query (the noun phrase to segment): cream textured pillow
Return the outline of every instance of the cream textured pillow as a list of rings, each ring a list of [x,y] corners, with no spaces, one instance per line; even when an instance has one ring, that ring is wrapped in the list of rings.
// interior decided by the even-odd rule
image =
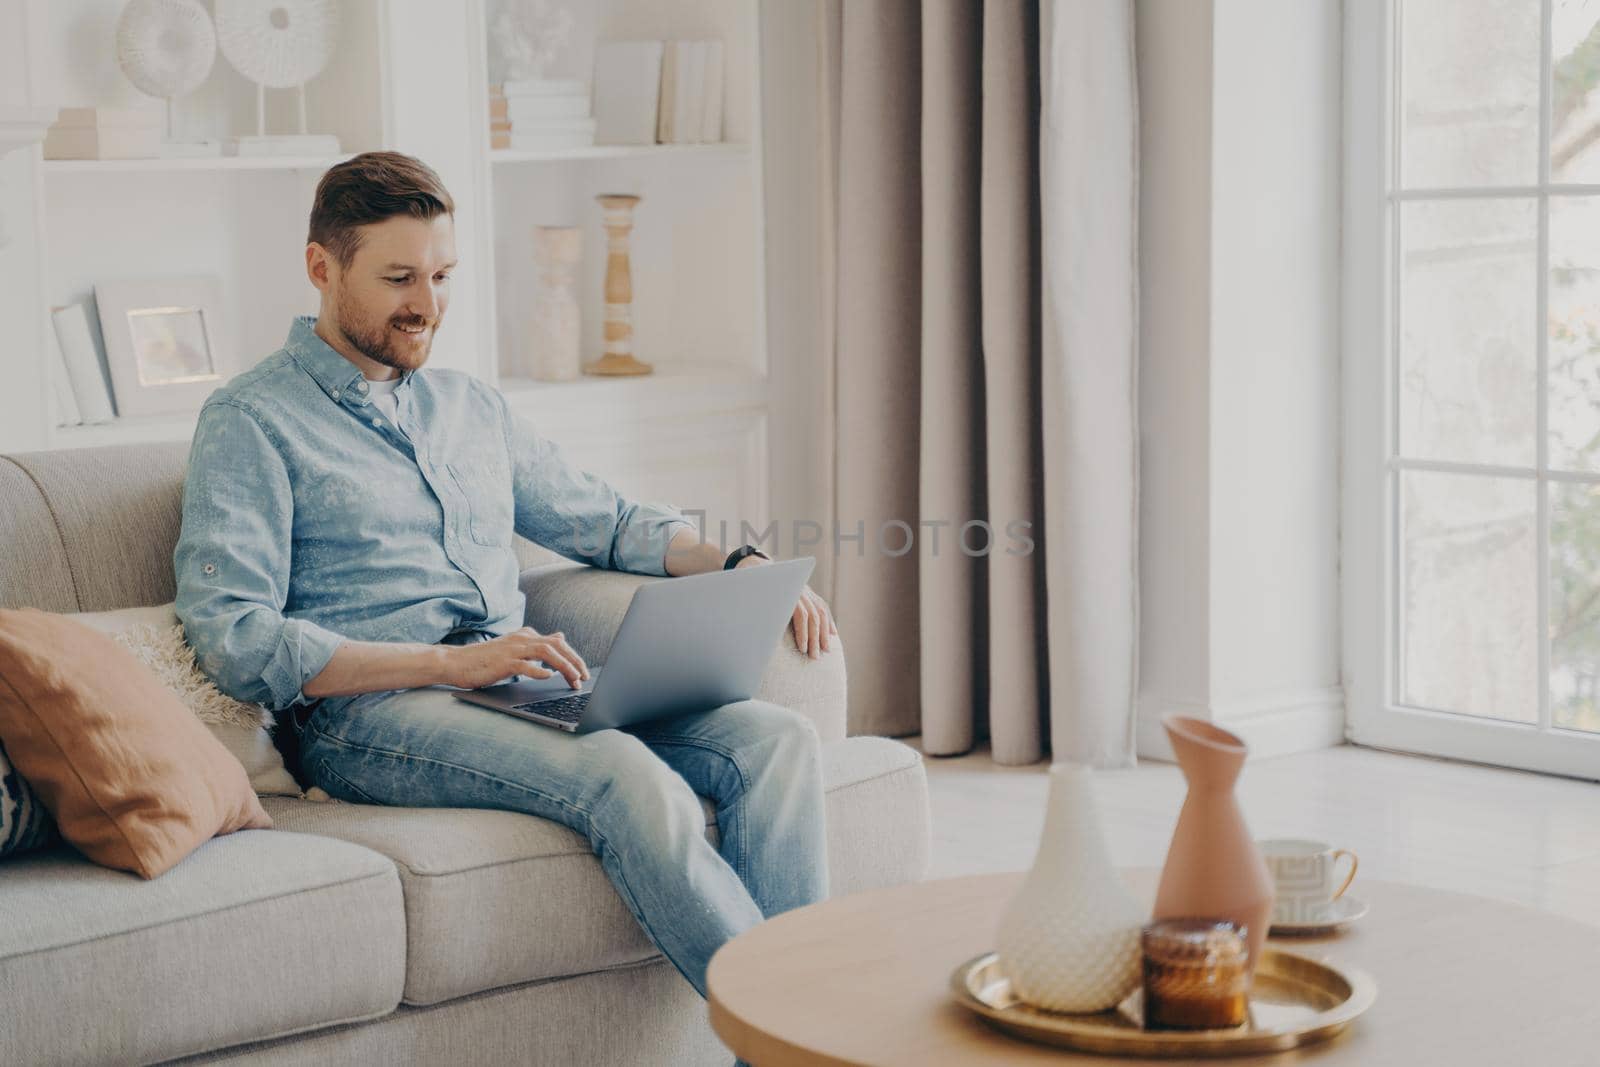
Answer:
[[[68,617],[115,638],[179,698],[244,767],[254,790],[259,794],[300,796],[302,790],[287,771],[270,735],[274,725],[272,714],[259,705],[242,703],[221,692],[199,669],[172,604],[104,612],[75,614]]]

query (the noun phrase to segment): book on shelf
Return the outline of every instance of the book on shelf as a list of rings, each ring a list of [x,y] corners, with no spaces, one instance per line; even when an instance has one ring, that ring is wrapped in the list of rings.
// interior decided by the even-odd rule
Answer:
[[[506,117],[518,127],[554,120],[590,118],[590,99],[587,93],[581,95],[567,96],[528,97],[509,99]]]
[[[708,143],[721,143],[722,137],[724,82],[724,49],[722,40],[706,41],[706,57],[703,102],[703,119],[699,140]]]
[[[53,127],[64,129],[163,129],[165,122],[162,111],[156,108],[142,107],[103,108],[99,107],[68,107],[59,109]]]
[[[60,343],[52,329],[49,346],[52,362],[50,369],[54,401],[55,425],[65,427],[81,425],[83,418],[74,394]]]
[[[702,121],[704,85],[705,79],[705,51],[701,42],[691,41],[680,44],[684,51],[684,66],[678,87],[681,91],[673,104],[677,123],[675,143],[693,143],[698,140],[699,128]]]
[[[123,127],[73,128],[51,127],[46,133],[43,144],[43,154],[45,159],[130,159],[155,158],[161,156],[162,132],[160,127]]]
[[[244,136],[232,138],[225,142],[224,153],[230,156],[256,158],[296,156],[309,157],[333,157],[341,154],[341,146],[337,136],[329,134],[296,134],[286,135]]]
[[[592,135],[596,127],[596,120],[588,117],[569,117],[571,118],[548,119],[537,122],[526,123],[514,121],[510,123],[509,130],[514,135],[544,133],[569,134],[587,134]]]
[[[588,89],[584,81],[573,79],[524,79],[503,81],[498,88],[498,93],[507,98],[565,96],[581,96],[587,94]]]
[[[111,394],[83,304],[73,304],[52,309],[52,320],[68,378],[83,422],[92,424],[110,421],[115,417]]]
[[[604,144],[654,144],[656,139],[663,54],[663,43],[659,41],[607,41],[595,46],[593,112],[596,124],[595,141]]]
[[[664,49],[656,141],[665,144],[681,144],[721,141],[724,64],[722,42],[717,40],[665,42]]]
[[[655,142],[664,144],[673,143],[677,128],[673,102],[679,95],[678,83],[681,76],[681,53],[676,42],[664,42],[660,76],[658,108],[656,121]]]
[[[509,135],[507,148],[518,151],[554,151],[591,146],[595,143],[593,128],[587,130],[522,132],[514,129]]]
[[[147,107],[102,108],[98,107],[72,107],[60,109],[42,144],[45,159],[120,159],[153,158],[161,156],[165,121],[161,110]]]

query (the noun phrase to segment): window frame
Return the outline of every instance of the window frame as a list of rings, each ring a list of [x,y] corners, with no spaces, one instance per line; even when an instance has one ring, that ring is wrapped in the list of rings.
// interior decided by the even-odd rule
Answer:
[[[1547,328],[1550,197],[1567,193],[1600,194],[1600,187],[1549,184],[1550,31],[1552,0],[1543,0],[1538,182],[1534,187],[1399,190],[1396,93],[1400,54],[1398,0],[1357,0],[1344,4],[1343,97],[1344,152],[1341,284],[1342,369],[1341,602],[1347,738],[1354,743],[1600,780],[1600,734],[1552,727],[1549,694],[1549,485],[1554,481],[1596,482],[1600,477],[1566,475],[1548,470]],[[1488,196],[1535,198],[1538,213],[1537,360],[1539,438],[1535,470],[1400,459],[1398,455],[1398,317],[1396,311],[1399,205],[1405,201]],[[1398,703],[1401,636],[1399,471],[1426,470],[1532,478],[1536,483],[1540,699],[1537,724],[1518,724]]]

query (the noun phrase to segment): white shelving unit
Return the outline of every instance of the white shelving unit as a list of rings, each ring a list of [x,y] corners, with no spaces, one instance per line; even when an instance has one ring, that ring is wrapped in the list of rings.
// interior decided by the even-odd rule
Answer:
[[[80,160],[46,159],[40,164],[45,175],[84,173],[107,175],[123,173],[279,170],[313,170],[320,173],[337,163],[351,158],[351,153],[327,157],[272,156],[268,157],[188,157],[144,159]]]
[[[526,151],[511,149],[497,149],[490,152],[491,163],[506,164],[629,158],[709,157],[720,156],[749,157],[750,147],[744,144],[725,142],[713,144],[659,145],[601,145],[542,151]]]
[[[489,149],[487,95],[496,73],[489,33],[497,0],[440,5],[420,0],[343,0],[340,60],[307,88],[310,129],[338,134],[345,153],[334,157],[44,160],[36,144],[0,157],[0,218],[31,223],[0,252],[1,307],[32,316],[33,343],[3,358],[26,364],[0,395],[0,452],[188,440],[194,429],[194,412],[66,428],[52,425],[49,307],[90,299],[95,283],[116,278],[214,274],[222,279],[229,372],[244,370],[281,345],[292,315],[315,311],[317,296],[303,275],[304,227],[315,183],[326,168],[356,152],[386,147],[415,154],[437,169],[454,196],[460,271],[430,366],[464,370],[500,387],[517,413],[533,420],[577,461],[630,491],[762,525],[767,515],[767,380],[759,0],[573,0],[579,28],[561,77],[588,77],[595,40],[721,38],[725,52],[724,142],[692,145],[602,145],[546,152]],[[538,224],[577,225],[586,231],[579,287],[586,361],[599,355],[604,253],[597,193],[641,195],[632,242],[636,354],[657,369],[650,377],[547,383],[526,378],[528,325],[522,318],[537,287],[530,231]],[[0,75],[0,112],[72,106],[115,106],[133,99],[116,68],[112,41],[120,4],[111,0],[11,0],[0,4],[0,35],[30,51],[23,80]],[[179,127],[190,136],[218,137],[254,127],[254,89],[219,58],[210,80],[179,107]],[[268,128],[290,129],[293,94],[269,94]]]

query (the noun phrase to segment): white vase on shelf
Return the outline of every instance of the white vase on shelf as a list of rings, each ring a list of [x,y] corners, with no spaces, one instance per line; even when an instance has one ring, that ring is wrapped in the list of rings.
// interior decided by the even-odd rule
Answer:
[[[579,227],[535,226],[534,231],[535,258],[539,273],[539,289],[533,304],[530,336],[531,354],[528,371],[533,379],[545,381],[571,381],[581,377],[580,310],[574,287],[575,268],[581,258],[583,232]]]
[[[1034,865],[1002,916],[996,949],[1017,997],[1037,1007],[1056,1012],[1091,1013],[1115,1007],[1140,981],[1140,933],[1145,914],[1112,865],[1095,804],[1090,768],[1065,762],[1051,767],[1049,797],[1044,827]]]

